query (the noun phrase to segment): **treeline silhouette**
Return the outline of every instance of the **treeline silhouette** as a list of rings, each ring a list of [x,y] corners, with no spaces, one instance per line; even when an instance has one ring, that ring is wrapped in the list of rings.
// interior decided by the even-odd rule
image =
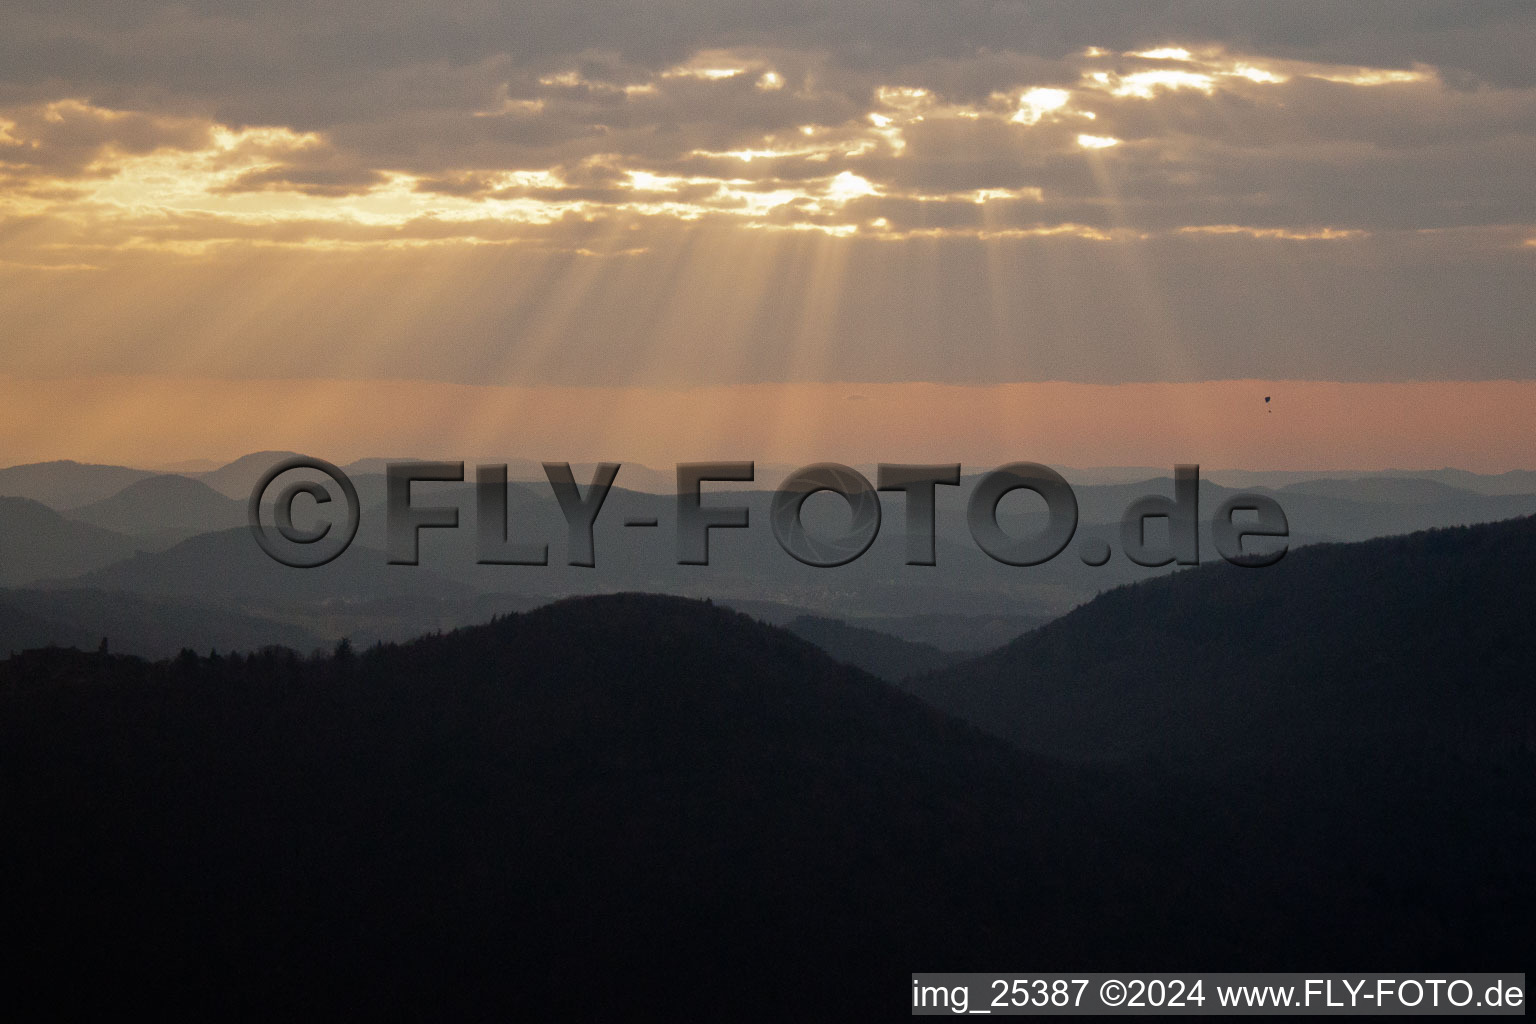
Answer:
[[[61,649],[26,652],[0,664],[0,858],[13,976],[61,1012],[114,1011],[146,999],[162,1013],[268,1019],[275,1013],[393,1018],[579,1016],[861,1019],[907,1013],[912,970],[1507,970],[1525,947],[1536,893],[1530,747],[1472,741],[1425,747],[1422,728],[1374,733],[1361,745],[1337,730],[1280,728],[1289,757],[1179,756],[1153,744],[1140,756],[1087,766],[1026,753],[830,657],[801,638],[706,602],[632,594],[578,599],[409,643],[305,657],[277,648],[243,655],[191,653],[163,662]],[[1387,658],[1428,620],[1317,617],[1315,591],[1260,572],[1243,618],[1296,624],[1293,634],[1187,633],[1233,599],[1231,570],[1200,571],[1106,595],[1060,625],[1112,613],[1070,643],[1042,630],[972,668],[990,695],[1005,671],[1024,695],[1037,684],[1027,653],[1038,642],[1088,688],[1112,679],[1136,708],[1203,684],[1198,672],[1175,674],[1152,696],[1118,665],[1167,653],[1230,642],[1234,679],[1262,717],[1289,706],[1290,691],[1262,692],[1295,677],[1241,670],[1255,660],[1287,658],[1346,703],[1380,688],[1360,650]],[[1357,555],[1354,547],[1317,549],[1306,579],[1366,571],[1369,594],[1422,577],[1426,613],[1456,623],[1468,588],[1519,588],[1528,575],[1482,562],[1530,524],[1451,532]],[[1497,669],[1505,723],[1530,708],[1529,682],[1513,685],[1526,649],[1499,625],[1465,624],[1457,707],[1477,704],[1478,666]],[[1406,597],[1364,604],[1392,616],[1421,605]],[[957,701],[963,680],[950,675],[929,697]],[[1404,569],[1374,561],[1383,552],[1411,559]],[[999,733],[1024,733],[965,708]],[[1026,718],[1028,699],[995,707]],[[1306,715],[1331,715],[1307,693]]]
[[[1382,757],[1409,748],[1462,759],[1528,767],[1536,742],[1536,640],[1530,613],[1536,605],[1536,516],[1479,526],[1449,528],[1349,544],[1318,545],[1291,552],[1278,565],[1251,571],[1218,563],[1119,588],[985,656],[903,683],[925,699],[1036,751],[1090,760],[1152,756],[1193,771],[1239,762],[1285,762],[1322,751],[1384,747]]]
[[[132,992],[205,1014],[320,1008],[363,1015],[483,1015],[498,1010],[656,1012],[673,997],[704,1013],[730,1016],[847,1010],[867,999],[902,1008],[912,964],[962,964],[1011,950],[1010,961],[1066,965],[1091,953],[1091,929],[1052,892],[1098,859],[1091,805],[1053,765],[1030,759],[832,659],[797,637],[703,602],[620,595],[583,599],[416,642],[310,659],[276,648],[245,656],[184,654],[166,662],[56,649],[25,653],[0,665],[0,757],[7,898],[27,977],[112,978],[112,985],[53,988],[55,998],[112,1001]]]

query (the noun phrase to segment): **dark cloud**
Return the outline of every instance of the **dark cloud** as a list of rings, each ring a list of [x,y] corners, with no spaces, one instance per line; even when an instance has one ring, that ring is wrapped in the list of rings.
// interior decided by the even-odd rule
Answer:
[[[141,155],[160,149],[194,150],[208,145],[211,127],[206,121],[131,111],[107,111],[71,98],[0,113],[7,126],[0,136],[0,166],[42,174],[69,176],[90,173],[93,164],[111,157]]]
[[[1536,10],[1528,1],[1252,0],[846,0],[820,5],[684,0],[303,2],[26,0],[7,11],[0,51],[0,264],[101,263],[102,313],[62,284],[35,294],[0,275],[0,301],[19,325],[15,372],[55,370],[107,336],[125,373],[171,359],[162,336],[172,322],[219,323],[201,304],[247,301],[209,274],[257,280],[241,262],[293,261],[262,280],[316,282],[350,267],[368,280],[339,304],[287,293],[268,298],[276,312],[246,315],[240,344],[197,346],[195,371],[426,376],[568,382],[774,379],[808,373],[804,352],[818,352],[817,372],[841,379],[1162,379],[1203,376],[1530,376],[1536,129]],[[128,301],[147,280],[176,293],[153,316]],[[351,339],[334,367],[304,362],[336,338]],[[1142,50],[1188,46],[1189,59],[1145,56]],[[428,354],[412,346],[425,332],[445,339]],[[424,310],[387,319],[411,295]],[[202,260],[168,275],[161,261]]]
[[[111,144],[122,154],[193,144],[213,126],[277,126],[322,137],[324,144],[219,185],[224,191],[286,189],[313,195],[350,195],[401,173],[419,176],[418,190],[448,196],[510,196],[496,171],[556,168],[576,199],[603,201],[582,174],[599,165],[693,178],[747,179],[747,190],[826,179],[847,169],[897,194],[1039,187],[1066,212],[1100,196],[1105,183],[1078,159],[1074,138],[1082,131],[1123,141],[1112,167],[1125,217],[1150,230],[1248,211],[1264,220],[1390,228],[1497,222],[1514,212],[1536,119],[1536,85],[1531,62],[1510,57],[1536,48],[1536,14],[1528,4],[1205,0],[1127,5],[1099,0],[1003,3],[848,0],[820,7],[664,1],[502,5],[479,0],[249,4],[210,0],[169,5],[64,1],[21,6],[0,38],[0,95],[19,111],[68,97],[85,101],[62,127],[20,123],[35,152],[0,151],[8,165],[79,174]],[[1078,89],[1088,45],[1118,52],[1171,43],[1340,68],[1427,69],[1430,81],[1369,89],[1297,74],[1282,85],[1223,79],[1211,93],[1176,88],[1133,100],[1077,90],[1073,104],[1095,119],[1039,123],[1026,133],[996,118],[968,122],[940,115],[901,125],[904,151],[856,146],[884,85],[918,86],[946,104],[984,110],[1028,87]],[[841,151],[794,151],[795,132],[807,124],[824,130],[818,142],[850,140]],[[1114,55],[1091,65],[1121,76],[1168,63]],[[676,72],[706,66],[713,52],[744,70],[724,79]],[[746,168],[727,152],[783,150]],[[761,88],[761,73],[771,68],[779,87]]]

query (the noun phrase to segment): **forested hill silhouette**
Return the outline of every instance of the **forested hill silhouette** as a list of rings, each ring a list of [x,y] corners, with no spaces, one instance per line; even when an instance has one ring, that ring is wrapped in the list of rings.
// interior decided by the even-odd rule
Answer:
[[[903,684],[929,701],[1031,749],[1074,758],[1121,759],[1151,755],[1168,764],[1190,767],[1233,761],[1289,760],[1334,748],[1434,749],[1478,759],[1531,755],[1536,746],[1536,635],[1530,613],[1536,605],[1536,517],[1445,529],[1350,544],[1317,545],[1291,552],[1278,564],[1256,571],[1218,563],[1119,588],[985,656]]]
[[[1052,896],[1062,883],[1098,874],[1096,790],[842,664],[797,637],[723,608],[684,599],[623,595],[576,599],[466,630],[314,661],[282,651],[158,663],[54,649],[30,652],[0,665],[0,846],[13,934],[26,936],[18,976],[66,963],[75,978],[108,976],[205,1013],[278,1005],[378,1015],[483,1016],[491,1010],[645,1011],[668,994],[712,1016],[823,1016],[879,1001],[899,1012],[914,963],[1079,963],[1091,952],[1083,909],[1109,897]],[[66,986],[53,994],[118,1000],[124,989]]]
[[[1320,962],[1363,970],[1493,968],[1523,941],[1533,908],[1532,773],[1407,758],[1362,782],[1231,775],[1216,784],[1153,771],[1072,767],[1026,754],[827,656],[801,638],[717,606],[679,598],[624,595],[574,599],[450,634],[308,660],[282,650],[158,662],[52,648],[0,661],[0,860],[15,986],[37,988],[57,1011],[122,1010],[143,998],[169,1016],[534,1017],[849,1019],[907,1015],[911,971],[1314,970]]]

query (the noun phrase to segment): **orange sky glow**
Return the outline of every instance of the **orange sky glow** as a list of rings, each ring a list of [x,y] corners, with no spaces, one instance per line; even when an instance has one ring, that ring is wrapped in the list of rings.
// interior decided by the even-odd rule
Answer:
[[[587,26],[599,39],[463,31],[430,61],[374,52],[343,33],[314,37],[337,52],[282,71],[207,57],[219,74],[193,75],[185,54],[242,52],[269,36],[274,61],[293,50],[285,17],[252,8],[234,37],[223,19],[127,34],[146,59],[83,60],[64,72],[27,55],[63,33],[85,52],[102,43],[85,22],[26,21],[0,48],[16,87],[0,93],[0,463],[69,459],[153,466],[287,448],[338,461],[377,456],[633,460],[662,467],[693,458],[750,458],[772,463],[943,460],[981,466],[1019,459],[1087,466],[1203,465],[1245,469],[1536,468],[1536,234],[1530,168],[1536,165],[1536,79],[1505,59],[1494,27],[1478,47],[1426,33],[1313,46],[1278,25],[1233,39],[1132,26],[1116,43],[1090,18],[1048,45],[1009,14],[975,40],[945,21],[904,42],[862,25],[856,54],[824,34],[742,32],[648,46],[649,22]],[[330,66],[351,69],[343,80],[304,78]]]
[[[769,384],[689,389],[498,387],[415,381],[253,380],[111,377],[42,381],[0,377],[0,462],[17,463],[59,458],[150,466],[191,459],[227,460],[257,449],[292,449],[340,463],[363,457],[637,462],[664,469],[679,461],[725,458],[781,463],[955,461],[977,469],[1016,459],[1082,466],[1160,466],[1193,461],[1212,468],[1343,470],[1456,466],[1485,473],[1536,467],[1536,381],[1404,383],[1285,381],[1230,381],[1096,385],[1054,382],[972,387],[923,383],[835,383]]]

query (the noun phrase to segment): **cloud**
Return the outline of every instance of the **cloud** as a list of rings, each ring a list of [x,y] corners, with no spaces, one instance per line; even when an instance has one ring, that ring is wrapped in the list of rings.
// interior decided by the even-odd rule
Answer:
[[[210,145],[212,125],[205,120],[161,115],[152,112],[105,109],[73,97],[8,110],[0,118],[0,165],[15,176],[38,175],[65,179],[109,175],[118,161],[163,150],[194,150]]]
[[[692,375],[771,379],[821,373],[845,379],[1150,379],[1171,376],[1536,375],[1528,336],[1536,112],[1536,14],[1527,3],[1123,3],[840,0],[814,9],[698,0],[497,5],[480,0],[137,4],[58,0],[8,13],[0,64],[0,301],[34,311],[16,357],[42,373],[99,345],[125,368],[159,359],[205,361],[207,372],[243,374],[259,364],[297,373],[322,329],[353,342],[331,373],[477,375],[517,372],[548,381],[647,373],[676,384]],[[289,281],[298,267],[389,304],[403,289],[369,290],[410,266],[427,310],[371,343],[316,299],[273,297],[294,306],[244,324],[263,351],[210,323],[211,341],[182,350],[153,338],[171,313],[122,312],[119,325],[70,312],[43,323],[84,278],[167,289],[166,310],[230,295],[243,261]],[[436,364],[415,355],[405,334],[439,315],[455,326]],[[544,290],[496,288],[508,266]],[[43,266],[97,267],[92,274],[36,274]]]
[[[489,105],[312,131],[284,125],[234,126],[205,118],[111,109],[72,98],[10,108],[0,123],[0,165],[16,186],[70,195],[94,181],[148,179],[144,167],[165,171],[169,153],[201,167],[161,182],[180,204],[201,189],[201,212],[241,220],[253,211],[217,202],[244,193],[289,193],[288,207],[265,206],[261,218],[338,221],[341,209],[370,224],[504,219],[540,224],[561,218],[728,217],[755,227],[877,232],[1007,229],[1084,223],[1100,231],[1168,232],[1205,225],[1245,225],[1278,237],[1513,223],[1527,217],[1528,171],[1536,154],[1536,89],[1451,89],[1433,67],[1393,70],[1237,54],[1209,45],[1115,54],[1099,49],[1051,65],[984,58],[966,74],[954,59],[884,72],[836,70],[826,54],[714,48],[653,71],[590,51],[567,68],[501,80]],[[146,184],[134,207],[169,203]]]

